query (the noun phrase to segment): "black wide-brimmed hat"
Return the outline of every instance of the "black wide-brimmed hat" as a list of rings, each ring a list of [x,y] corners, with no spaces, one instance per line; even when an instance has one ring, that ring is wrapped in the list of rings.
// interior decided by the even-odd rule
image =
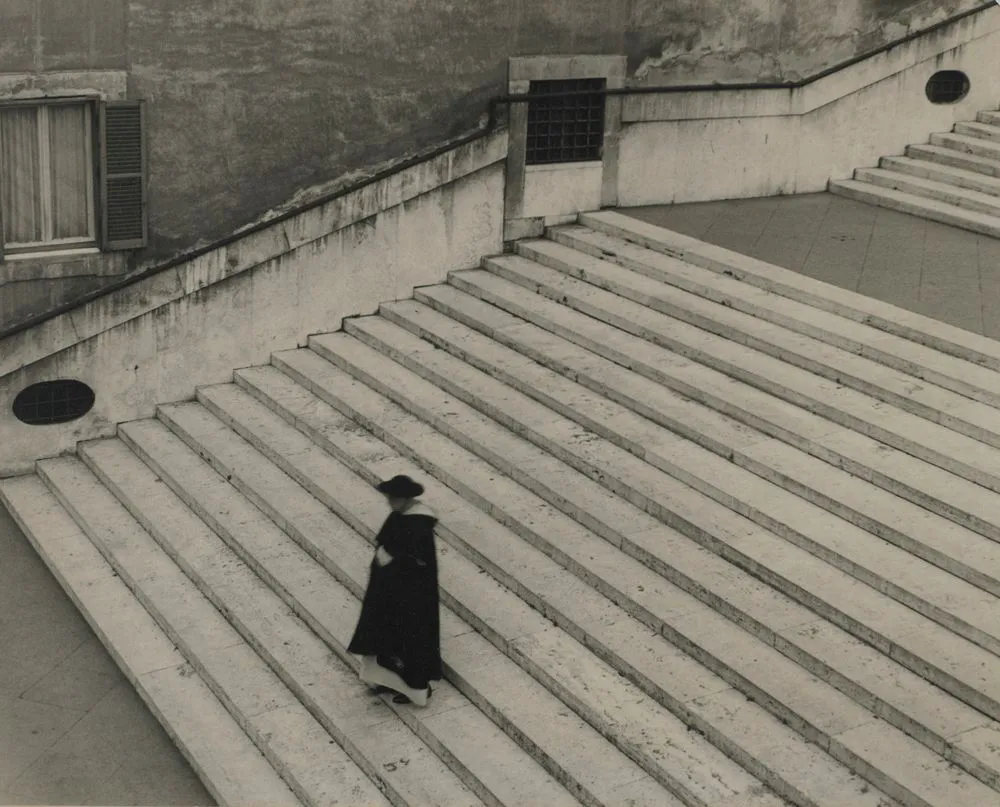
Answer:
[[[376,487],[377,490],[387,496],[394,498],[409,499],[419,497],[424,491],[424,487],[406,475],[397,475],[391,479],[380,482]]]

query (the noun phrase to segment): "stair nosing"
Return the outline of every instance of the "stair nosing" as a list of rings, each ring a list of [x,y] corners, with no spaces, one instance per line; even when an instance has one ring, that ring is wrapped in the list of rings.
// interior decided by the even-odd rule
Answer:
[[[961,469],[947,460],[948,454],[914,441],[903,432],[894,432],[876,419],[841,412],[790,384],[787,375],[780,383],[765,371],[746,372],[723,356],[722,345],[748,357],[744,364],[759,366],[761,352],[768,363],[780,364],[783,372],[805,377],[804,373],[816,374],[825,381],[845,385],[858,394],[858,400],[879,400],[918,417],[931,419],[937,413],[934,423],[1000,449],[1000,433],[994,435],[978,423],[990,420],[994,410],[972,400],[952,405],[953,413],[945,413],[932,404],[919,401],[919,390],[905,389],[906,395],[888,390],[870,373],[845,367],[844,360],[852,363],[873,361],[827,345],[834,358],[807,355],[805,347],[777,343],[767,350],[768,338],[761,338],[752,330],[745,331],[749,338],[734,339],[733,323],[705,330],[700,319],[678,318],[671,313],[647,310],[641,304],[595,286],[593,291],[579,279],[545,266],[563,284],[561,291],[554,286],[549,290],[536,279],[530,286],[512,271],[496,272],[497,260],[484,262],[484,270],[453,274],[448,284],[460,290],[480,271],[496,276],[497,282],[541,295],[543,308],[567,307],[574,315],[594,319],[633,338],[651,342],[656,348],[684,357],[759,393],[833,421],[839,427],[892,446],[893,450],[906,452],[921,462],[936,465],[952,475]],[[958,517],[946,498],[937,501],[921,489],[906,489],[910,501],[952,520]],[[962,524],[1000,542],[1000,526],[968,509],[961,512]],[[632,319],[646,324],[624,324],[620,317],[600,307],[600,300],[611,299],[634,313]],[[706,348],[690,341],[683,343],[683,332],[700,333],[716,353],[706,353]],[[593,301],[583,306],[576,297],[566,297],[566,286],[587,291]],[[962,401],[959,395],[922,380],[914,385]],[[540,324],[539,315],[519,308],[517,315],[551,330],[551,319]],[[558,335],[614,361],[591,343],[581,343],[559,328]],[[975,470],[969,469],[973,479],[962,478],[961,485],[981,487],[983,480]],[[613,260],[628,270],[634,262],[619,255]],[[793,341],[812,341],[811,337],[797,334]],[[681,337],[670,336],[670,328],[680,328]],[[662,373],[651,379],[665,384]],[[901,372],[887,367],[884,372],[891,375]],[[570,238],[565,245],[581,243]]]
[[[532,278],[510,266],[511,259],[494,259],[484,263],[484,271],[508,282],[659,345],[769,394],[887,444],[971,482],[995,490],[1000,487],[1000,480],[983,467],[973,467],[969,451],[956,451],[948,445],[957,442],[976,446],[972,456],[980,456],[983,434],[977,442],[969,436],[931,422],[919,423],[920,416],[884,402],[852,387],[837,392],[841,399],[836,406],[816,396],[810,375],[817,375],[815,367],[804,368],[788,360],[789,350],[765,351],[766,342],[748,331],[750,339],[733,339],[732,326],[713,325],[701,315],[693,319],[675,304],[652,310],[633,300],[550,267],[531,267]],[[679,330],[689,335],[680,337],[664,336],[664,330],[635,324],[644,319],[658,322],[675,321]],[[629,322],[600,308],[600,300],[612,300],[633,311]],[[900,425],[899,420],[921,426],[919,432],[933,432],[937,437],[917,441]],[[754,371],[733,363],[731,352],[753,358],[746,365],[757,367]],[[452,275],[450,284],[462,289],[465,275],[470,273]],[[838,375],[819,374],[824,382],[841,381]],[[1000,451],[987,444],[989,458],[996,458]],[[703,343],[690,348],[692,333]],[[773,367],[778,367],[783,380],[777,384]],[[585,299],[587,295],[598,302],[591,303]],[[761,364],[772,369],[759,370]]]
[[[833,557],[842,557],[817,543],[810,549],[813,539],[793,527],[785,526],[770,516],[754,516],[756,509],[751,505],[746,505],[747,511],[734,508],[733,504],[726,504],[726,500],[736,500],[727,491],[720,495],[700,488],[698,483],[687,478],[681,478],[668,460],[668,468],[652,461],[650,456],[643,458],[641,445],[635,451],[622,448],[612,441],[596,421],[584,422],[564,412],[554,409],[550,403],[534,400],[513,386],[504,378],[470,365],[473,377],[487,386],[493,385],[512,390],[523,402],[514,408],[520,413],[531,409],[554,416],[557,420],[575,424],[595,432],[600,438],[600,443],[613,453],[618,452],[621,459],[637,464],[648,465],[651,472],[677,478],[685,484],[699,489],[723,505],[755,521],[761,526],[800,546],[828,563],[832,563],[873,588],[918,611],[928,618],[971,641],[1000,655],[1000,639],[929,603],[924,599],[896,586],[887,578],[879,578],[877,583],[869,578],[870,573],[848,557],[837,563]],[[417,363],[419,359],[410,354],[382,345],[367,347],[376,350],[400,367],[404,373],[445,391],[463,404],[480,419],[498,420],[506,428],[519,433],[540,449],[558,457],[561,452],[551,440],[545,439],[544,444],[529,436],[530,432],[525,426],[515,426],[517,419],[512,416],[498,415],[494,408],[483,403],[484,392],[468,390],[457,381],[453,383],[447,370],[438,371]],[[404,395],[387,392],[381,383],[357,376],[356,364],[349,368],[343,364],[343,368],[371,386],[377,382],[379,392],[406,409],[408,400]],[[458,367],[468,364],[464,359],[433,351],[432,358],[440,356],[446,365],[454,365],[451,372],[461,374]],[[967,587],[968,593],[1000,604],[996,597],[974,591],[965,581],[955,580],[957,588]],[[561,460],[589,476],[595,474],[594,470],[584,471],[583,466],[574,464],[582,461],[591,464],[597,460],[580,460],[574,456],[573,461],[561,456]],[[887,547],[886,552],[907,561],[912,555],[894,547]],[[833,526],[843,520],[835,514],[825,513],[826,521]],[[709,453],[681,437],[681,444],[690,444],[695,454]],[[703,459],[717,464],[729,458],[703,455]],[[324,348],[322,354],[333,361],[333,347],[328,355]],[[937,576],[944,582],[951,577],[943,572]],[[860,535],[867,534],[863,529],[849,525]],[[618,416],[602,413],[601,417],[617,420]],[[789,498],[799,499],[794,493],[788,492]],[[760,487],[768,487],[772,484],[765,481]],[[741,469],[736,475],[751,473]],[[620,495],[626,495],[624,491],[615,490]],[[373,317],[365,321],[379,321]],[[804,540],[807,544],[799,544],[798,540]],[[622,480],[621,485],[630,485]]]
[[[951,205],[960,209],[1000,218],[1000,198],[977,189],[956,185],[943,180],[919,176],[882,167],[856,169],[854,180],[879,187],[891,189]],[[894,181],[911,187],[899,188],[881,183]],[[941,196],[965,198],[972,204],[967,204],[962,201],[955,202]]]
[[[244,769],[248,763],[259,768],[253,781],[255,792],[267,792],[275,804],[304,806],[256,745],[197,672],[184,675],[157,675],[160,686],[176,694],[167,697],[161,688],[158,697],[146,680],[152,674],[190,669],[188,661],[118,575],[108,582],[117,592],[112,610],[119,614],[131,610],[145,626],[129,630],[128,635],[145,637],[138,645],[148,647],[150,640],[170,647],[175,658],[172,665],[138,673],[131,667],[129,645],[113,644],[103,633],[104,620],[93,612],[70,581],[64,578],[57,562],[50,558],[43,541],[38,539],[29,523],[22,518],[15,499],[8,498],[3,491],[10,480],[0,480],[0,498],[18,522],[24,533],[78,609],[98,635],[141,698],[220,805],[253,804],[245,791],[231,792],[225,781],[220,781],[190,735],[195,730],[200,741],[217,732],[217,741],[209,744],[214,748],[225,748],[239,755],[240,762],[229,762],[222,767]],[[195,713],[212,717],[197,728],[179,722],[176,712],[163,697],[173,698],[184,704],[199,703]],[[85,548],[112,575],[113,569],[68,512],[59,505],[77,533],[72,539]],[[59,504],[54,495],[40,478],[32,474],[29,480]]]
[[[601,802],[595,801],[594,795],[589,795],[585,787],[574,780],[568,786],[573,794],[583,798],[586,802],[595,806]],[[165,428],[169,428],[171,433],[183,442],[190,450],[194,451],[189,440],[193,441],[195,438],[191,435],[183,434],[178,428],[176,424],[170,424],[164,421]],[[210,455],[203,458],[209,461],[213,468],[215,473],[221,473],[215,464],[219,460],[209,452],[203,446],[202,451]],[[161,406],[159,409],[160,413],[169,417],[168,413],[177,406]],[[563,774],[570,775],[566,769],[562,769],[562,773],[551,772],[565,787],[568,783],[562,780],[558,777]],[[237,469],[232,469],[233,481],[237,481],[238,473]],[[493,717],[496,710],[491,707],[490,716]],[[479,702],[473,701],[477,707],[482,708],[482,706]],[[246,493],[239,491],[239,495],[245,497]],[[254,506],[259,508],[260,504],[255,501]],[[269,514],[267,517],[273,519]],[[458,618],[462,618],[460,614]]]
[[[301,429],[308,428],[307,424],[303,422],[296,417],[290,415],[286,415],[286,420],[292,425],[297,427]],[[247,373],[242,373],[237,375],[238,382],[241,386],[246,385],[252,386],[252,381],[246,380]],[[456,536],[457,540],[461,543],[465,543],[461,537]],[[446,526],[442,528],[444,531],[448,531],[448,527]],[[486,562],[478,559],[477,563],[481,563]],[[379,439],[377,436],[373,439],[377,440]],[[243,378],[242,383],[239,379]],[[327,450],[333,451],[332,448]],[[408,459],[407,462],[413,461]],[[551,613],[547,611],[543,613]],[[299,382],[292,382],[297,384]]]
[[[90,539],[146,608],[171,640],[181,648],[188,661],[206,681],[240,725],[245,721],[248,725],[243,727],[266,756],[272,756],[271,762],[278,771],[287,772],[293,781],[288,783],[307,803],[319,803],[308,795],[308,786],[301,781],[269,745],[260,729],[249,727],[257,715],[237,714],[239,708],[226,689],[225,685],[201,660],[200,656],[184,636],[183,629],[173,624],[168,616],[163,613],[143,588],[143,581],[132,578],[125,566],[117,557],[109,558],[106,553],[112,554],[111,548],[99,546],[98,541],[103,542],[103,536],[90,535]],[[288,687],[288,674],[279,673],[280,664],[274,659],[261,656],[261,649],[252,642],[247,634],[253,632],[246,626],[235,622],[232,614],[221,611],[204,590],[203,585],[191,578],[187,570],[180,567],[154,536],[150,535],[136,520],[138,527],[137,533],[145,533],[153,551],[167,560],[171,566],[177,566],[179,572],[203,601],[214,611],[218,611],[216,622],[224,623],[242,637],[242,641],[262,667],[275,676],[294,698],[290,708],[299,708],[308,716],[306,722],[315,721],[317,726],[321,726],[314,712],[301,702],[301,696]],[[86,468],[88,474],[92,476],[95,484],[105,488],[109,496],[115,499],[129,520],[136,521],[129,511],[81,459],[73,458],[75,462]],[[358,768],[358,772],[371,787],[370,798],[377,793],[376,784],[369,779],[370,773],[366,772],[352,760],[350,753],[336,752],[344,754],[350,765]],[[74,510],[69,510],[85,532],[89,529],[81,525],[87,521]],[[67,506],[66,494],[58,491],[57,496]],[[45,463],[39,463],[39,473],[45,474]],[[45,478],[54,491],[59,486]],[[323,733],[327,734],[327,728],[323,725]]]
[[[365,423],[366,428],[371,428],[371,426],[369,424]],[[382,439],[384,439],[385,438],[381,438],[381,435],[378,436]],[[363,381],[362,383],[364,383]]]
[[[608,235],[664,255],[680,258],[686,262],[717,273],[729,274],[744,282],[838,315],[993,370],[1000,370],[1000,345],[997,341],[902,308],[765,262],[610,210],[580,215],[579,227]],[[550,234],[573,229],[563,226],[549,229]]]
[[[583,386],[592,393],[611,400],[638,415],[715,453],[721,453],[732,461],[745,456],[738,464],[771,481],[789,487],[782,471],[775,471],[766,476],[749,465],[760,465],[751,454],[743,455],[740,448],[730,449],[727,444],[721,449],[715,445],[719,439],[702,433],[695,427],[688,427],[677,418],[681,415],[667,415],[661,410],[638,399],[615,390],[610,379],[606,381],[591,375],[594,371],[572,365],[567,358],[547,359],[543,351],[524,344],[517,334],[506,336],[475,331],[479,335],[502,347],[523,355],[565,378]],[[861,510],[853,510],[849,503],[837,503],[836,509],[818,499],[827,497],[802,483],[801,490],[795,489],[794,493],[844,518],[842,511],[850,510],[863,520],[877,526],[878,533],[884,537],[886,533],[897,536],[891,541],[909,554],[915,554],[931,562],[931,558],[913,550],[919,545],[919,538],[912,538],[898,531],[887,522],[880,522],[878,515],[869,515]],[[482,371],[493,374],[524,394],[532,395],[527,383],[510,380],[506,371],[498,366],[489,367],[479,361],[459,356],[460,347],[444,338],[416,332],[421,326],[417,324],[407,327],[406,314],[396,314],[392,306],[383,306],[381,316],[454,355],[460,357]],[[800,446],[782,439],[780,435],[772,434],[767,431],[758,431],[754,424],[732,418],[715,406],[711,406],[689,396],[687,405],[726,422],[726,427],[733,428],[743,424],[761,438],[773,440],[793,452],[797,452],[821,469],[823,460],[802,450]],[[965,577],[966,581],[1000,597],[1000,576],[989,578],[970,567],[965,567],[961,559],[928,547],[927,553],[941,558],[936,565],[952,574],[959,573],[940,564],[944,562],[959,566],[968,575],[980,580],[976,582]],[[614,372],[619,376],[629,376],[631,381],[651,385],[654,401],[660,382],[601,356],[610,366],[606,372]],[[973,532],[968,528],[934,514],[933,518],[938,518],[945,522],[941,526],[959,531]],[[894,494],[862,479],[861,486],[871,485],[875,494],[885,498]],[[903,498],[901,504],[915,514],[922,514],[925,509]],[[663,394],[669,398],[677,398],[676,403],[682,404],[683,393],[669,389]],[[575,342],[566,342],[584,354],[593,352]],[[988,538],[972,533],[990,550],[994,549]],[[348,330],[352,334],[360,328],[360,321],[351,325]],[[870,532],[876,531],[871,527],[854,521],[857,526]],[[834,465],[830,470],[835,473],[845,473]],[[442,311],[439,315],[448,319],[448,314]],[[543,326],[535,325],[540,331],[544,331]],[[996,550],[1000,561],[1000,546]],[[400,307],[407,305],[403,303],[394,305]],[[541,397],[535,399],[544,404]]]

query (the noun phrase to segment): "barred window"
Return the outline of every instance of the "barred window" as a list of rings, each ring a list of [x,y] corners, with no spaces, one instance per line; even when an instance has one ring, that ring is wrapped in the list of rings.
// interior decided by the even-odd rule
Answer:
[[[545,80],[530,82],[530,94],[574,92],[581,94],[537,99],[528,102],[527,138],[526,164],[532,165],[600,160],[603,146],[605,102],[604,90],[606,79]]]

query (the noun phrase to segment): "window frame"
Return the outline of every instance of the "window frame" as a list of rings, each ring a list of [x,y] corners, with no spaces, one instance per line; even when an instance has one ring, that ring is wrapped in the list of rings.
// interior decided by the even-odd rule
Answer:
[[[4,241],[3,234],[4,211],[0,208],[0,260],[17,258],[21,256],[52,255],[99,248],[101,238],[99,209],[100,205],[99,195],[100,147],[98,132],[100,98],[92,95],[75,95],[38,98],[0,100],[0,110],[16,107],[30,107],[39,110],[38,127],[40,172],[43,177],[49,176],[51,161],[50,145],[48,141],[48,109],[57,106],[83,106],[86,112],[85,147],[89,160],[89,169],[86,173],[87,181],[87,213],[89,236],[55,239],[34,242],[9,244]],[[52,191],[50,182],[44,182],[42,189],[42,209],[43,231],[52,231]]]
[[[582,77],[534,79],[529,80],[529,93],[544,96],[548,93],[577,92],[578,96],[566,96],[562,99],[542,97],[528,102],[525,138],[525,167],[549,167],[602,161],[605,143],[607,76],[582,76]],[[567,144],[567,139],[573,140],[583,137],[585,145]],[[596,117],[579,118],[582,112],[596,114]],[[539,130],[556,128],[556,133],[544,134]],[[539,118],[546,114],[553,117],[546,121]],[[580,133],[572,130],[581,127],[585,130]],[[578,151],[583,152],[583,156],[575,156]],[[533,126],[538,127],[538,131],[533,131]]]

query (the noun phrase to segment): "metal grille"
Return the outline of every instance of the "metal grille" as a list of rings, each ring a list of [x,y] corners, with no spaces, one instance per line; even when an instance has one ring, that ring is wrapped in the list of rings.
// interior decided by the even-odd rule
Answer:
[[[559,97],[539,98],[528,102],[527,138],[526,164],[533,165],[597,160],[601,158],[603,143],[605,98],[601,91],[605,88],[605,79],[587,79],[531,81],[529,94],[543,94],[573,92],[582,94]]]
[[[47,425],[67,422],[83,416],[94,406],[95,394],[91,388],[82,382],[74,380],[56,380],[37,383],[22,390],[15,399],[12,407],[14,415],[21,421],[30,425]]]
[[[960,71],[939,71],[930,78],[926,86],[926,94],[931,103],[943,104],[956,102],[964,98],[970,88],[970,83],[968,77]]]

